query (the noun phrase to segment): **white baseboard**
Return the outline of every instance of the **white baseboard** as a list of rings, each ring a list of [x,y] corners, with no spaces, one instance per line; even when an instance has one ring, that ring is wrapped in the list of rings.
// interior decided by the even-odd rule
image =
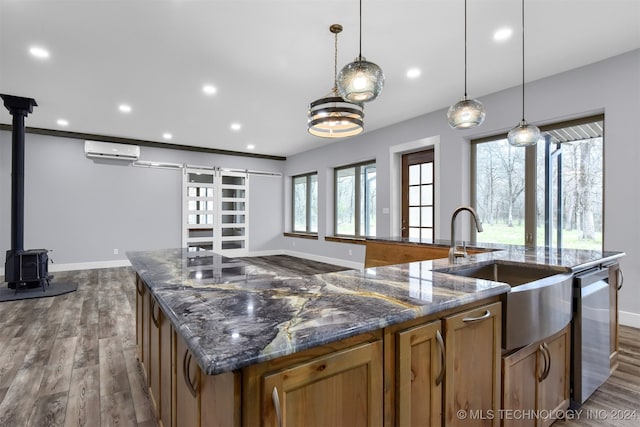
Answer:
[[[623,311],[619,311],[619,322],[620,324],[637,328],[640,328],[640,314],[636,313],[629,312]]]
[[[110,261],[100,261],[80,263],[58,264],[53,263],[49,264],[48,271],[51,272],[69,271],[84,270],[120,267],[131,266],[130,260],[112,260]]]

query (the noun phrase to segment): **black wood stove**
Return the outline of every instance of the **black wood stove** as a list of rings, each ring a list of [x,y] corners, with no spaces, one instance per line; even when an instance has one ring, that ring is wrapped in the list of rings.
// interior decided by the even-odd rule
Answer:
[[[5,106],[13,117],[12,126],[12,179],[11,202],[11,249],[7,251],[5,266],[5,280],[8,284],[9,288],[18,290],[20,286],[33,287],[42,286],[43,290],[51,278],[48,273],[48,249],[38,249],[24,250],[24,165],[25,143],[25,125],[24,120],[37,104],[34,99],[0,94]]]

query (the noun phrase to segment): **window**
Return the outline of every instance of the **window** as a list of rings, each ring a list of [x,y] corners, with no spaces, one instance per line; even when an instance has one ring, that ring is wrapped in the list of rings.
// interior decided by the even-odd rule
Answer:
[[[335,197],[334,204],[334,229],[336,235],[355,237],[375,236],[376,232],[376,162],[367,162],[334,169],[334,193]]]
[[[511,147],[503,135],[472,142],[472,198],[483,225],[484,231],[477,240],[490,242],[559,248],[592,249],[601,250],[603,246],[603,136],[604,116],[600,115],[577,120],[541,127],[542,137],[536,146],[526,149]]]
[[[317,233],[318,229],[318,207],[317,203],[318,199],[318,174],[316,172],[292,177],[292,193],[293,197],[292,208],[293,212],[292,216],[293,220],[293,224],[292,231],[302,233]]]

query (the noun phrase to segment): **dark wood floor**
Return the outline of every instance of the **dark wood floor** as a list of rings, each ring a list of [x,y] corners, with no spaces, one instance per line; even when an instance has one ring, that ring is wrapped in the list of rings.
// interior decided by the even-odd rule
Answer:
[[[135,354],[135,291],[132,271],[126,267],[61,273],[56,273],[56,280],[72,280],[78,283],[78,291],[56,297],[0,303],[0,426],[156,426],[143,376]],[[621,326],[621,349],[619,370],[585,403],[580,419],[559,421],[553,426],[640,426],[640,330]],[[628,420],[611,419],[617,414],[629,416]]]

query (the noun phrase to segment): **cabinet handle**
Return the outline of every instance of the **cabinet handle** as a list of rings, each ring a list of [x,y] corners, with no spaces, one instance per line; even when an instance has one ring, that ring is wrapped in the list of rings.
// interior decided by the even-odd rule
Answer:
[[[618,280],[618,285],[617,289],[618,291],[621,290],[622,287],[624,282],[624,277],[623,272],[621,268],[620,269],[619,267],[617,272],[619,277]]]
[[[141,282],[142,282],[139,278],[136,282],[136,290],[139,295],[143,295],[143,287],[141,286]]]
[[[538,352],[541,354],[544,361],[544,366],[542,370],[542,371],[538,377],[538,382],[542,382],[544,380],[544,376],[547,368],[547,355],[541,343],[538,348]]]
[[[442,383],[444,377],[445,371],[445,366],[446,358],[444,342],[441,334],[438,329],[436,332],[436,339],[440,350],[441,360],[441,368],[439,373],[435,381],[435,385],[438,386]]]
[[[187,349],[184,354],[183,361],[183,377],[188,389],[194,398],[196,397],[198,385],[197,380],[197,375],[196,380],[195,386],[192,382],[190,378],[190,364],[192,355]]]
[[[547,356],[547,361],[548,361],[545,373],[544,372],[543,380],[547,378],[549,374],[551,366],[551,356],[550,351],[546,342],[545,341],[542,345],[544,349]]]
[[[160,323],[158,318],[155,315],[155,309],[157,305],[156,302],[155,298],[151,298],[151,318],[154,325],[158,328],[160,327]]]
[[[462,321],[466,323],[467,322],[473,322],[482,320],[490,317],[492,315],[491,314],[490,310],[486,310],[483,316],[475,317],[463,318]]]
[[[281,407],[278,392],[277,387],[274,386],[272,393],[272,400],[276,414],[277,424],[278,427],[282,427],[282,422]]]

